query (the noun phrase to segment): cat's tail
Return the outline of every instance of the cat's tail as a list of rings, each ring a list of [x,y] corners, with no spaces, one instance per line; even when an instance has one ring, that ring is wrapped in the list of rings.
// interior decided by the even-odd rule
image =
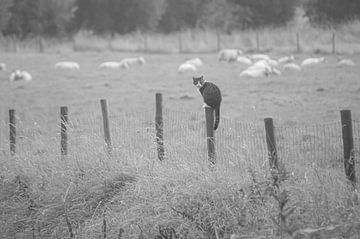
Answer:
[[[220,119],[220,107],[219,107],[215,109],[215,120],[214,129],[215,131],[218,127]]]

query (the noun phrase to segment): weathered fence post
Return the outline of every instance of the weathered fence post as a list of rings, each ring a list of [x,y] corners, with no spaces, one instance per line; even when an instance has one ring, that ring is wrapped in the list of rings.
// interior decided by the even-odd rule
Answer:
[[[60,113],[61,125],[60,123],[61,131],[61,155],[62,157],[66,156],[68,152],[67,137],[67,133],[68,115],[68,107],[64,106],[63,106],[61,107],[60,108]]]
[[[143,34],[144,42],[144,52],[148,52],[149,49],[148,44],[148,34],[146,33]]]
[[[216,32],[217,42],[217,51],[219,52],[221,49],[221,36],[220,31],[217,30]]]
[[[162,106],[162,94],[160,93],[156,93],[156,110],[155,121],[156,133],[157,151],[158,155],[158,159],[162,161],[164,158],[164,151],[163,132],[163,125]]]
[[[207,140],[208,158],[211,163],[214,164],[216,163],[215,144],[214,129],[214,109],[210,107],[205,107],[206,127]]]
[[[336,36],[335,37],[335,32],[333,32],[332,35],[332,54],[335,54],[336,52],[335,40]]]
[[[178,34],[178,39],[179,49],[179,53],[182,53],[183,52],[183,48],[182,35],[182,30],[180,30]]]
[[[260,50],[260,43],[259,34],[260,33],[256,32],[256,50],[259,54]]]
[[[355,154],[353,140],[352,126],[351,111],[349,110],[342,110],[340,111],[341,115],[342,135],[343,140],[344,160],[345,173],[347,178],[351,181],[354,186],[356,182],[355,167]]]
[[[9,112],[9,131],[10,149],[10,154],[13,155],[16,153],[16,126],[15,111],[14,109],[10,109]]]
[[[300,53],[301,52],[300,45],[300,35],[298,31],[296,34],[296,39],[297,49],[297,53]]]
[[[102,112],[103,122],[104,135],[105,141],[107,145],[107,149],[110,156],[111,155],[112,147],[111,149],[111,144],[110,129],[109,120],[108,107],[106,99],[101,99],[100,102]]]
[[[278,157],[277,153],[275,137],[274,130],[273,119],[271,118],[265,118],[264,120],[265,126],[266,140],[268,152],[270,169],[278,169]]]

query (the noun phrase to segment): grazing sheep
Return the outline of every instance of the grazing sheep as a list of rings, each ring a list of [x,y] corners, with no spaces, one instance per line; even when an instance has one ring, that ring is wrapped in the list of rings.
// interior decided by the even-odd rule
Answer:
[[[273,59],[269,59],[268,61],[267,59],[268,64],[272,67],[277,67],[278,65],[278,61]]]
[[[290,62],[292,63],[287,63],[283,65],[283,71],[288,70],[292,70],[301,71],[301,68],[298,64],[294,63]]]
[[[101,63],[98,67],[101,69],[116,69],[120,68],[120,62],[108,61],[110,62],[105,62]]]
[[[262,54],[254,54],[249,57],[254,61],[265,60],[270,60],[270,57],[268,55]]]
[[[222,49],[219,53],[218,55],[219,61],[234,62],[236,61],[238,56],[243,54],[243,52],[241,50],[237,49]]]
[[[65,69],[74,70],[78,70],[80,69],[80,65],[76,62],[68,61],[60,61],[62,62],[58,62],[53,66],[57,69]]]
[[[292,56],[287,56],[281,57],[277,60],[279,64],[288,63],[290,63],[294,61],[295,60],[295,56],[291,55]]]
[[[321,58],[308,58],[304,60],[303,61],[301,64],[302,68],[303,67],[314,65],[321,63],[325,61],[325,58],[323,57],[319,57]]]
[[[249,65],[251,65],[253,63],[252,60],[245,56],[238,56],[236,60],[238,62],[242,64]]]
[[[199,67],[203,65],[203,63],[201,59],[199,58],[194,58],[190,59],[184,62],[186,63],[194,65],[195,67]]]
[[[125,62],[128,66],[136,64],[141,65],[143,65],[145,63],[145,59],[142,57],[135,57],[131,58],[126,58],[122,59],[120,63],[123,64],[125,64]]]
[[[348,59],[343,59],[339,61],[338,60],[337,67],[351,66],[355,66],[355,64],[352,60]]]
[[[5,71],[6,69],[6,64],[4,63],[0,63],[0,71]]]
[[[26,81],[30,81],[32,80],[32,76],[28,72],[21,70],[15,70],[15,71],[11,73],[9,78],[11,82],[12,81],[18,81],[22,80]]]
[[[178,73],[181,74],[185,72],[191,71],[193,72],[197,71],[197,69],[195,65],[188,63],[185,63],[181,64],[178,68]]]
[[[272,68],[266,60],[261,60],[256,62],[245,70],[240,73],[240,77],[251,77],[255,78],[259,77],[268,76],[271,72],[272,74]]]

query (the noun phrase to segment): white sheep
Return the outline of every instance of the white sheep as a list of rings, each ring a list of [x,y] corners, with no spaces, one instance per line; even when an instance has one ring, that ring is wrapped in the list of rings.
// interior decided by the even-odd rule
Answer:
[[[26,71],[20,70],[17,70],[13,71],[10,75],[9,79],[11,80],[9,81],[18,81],[22,80],[26,81],[30,81],[32,80],[32,76]]]
[[[60,61],[62,62],[58,62],[53,66],[57,69],[65,69],[74,70],[78,70],[80,69],[80,65],[76,62],[70,61]]]
[[[0,63],[0,71],[5,71],[6,69],[6,64],[4,63]]]
[[[254,61],[265,60],[270,60],[270,57],[268,55],[262,54],[254,54],[249,57]]]
[[[308,58],[302,61],[301,66],[304,67],[314,65],[321,63],[325,61],[325,58],[323,57],[319,57],[321,58]]]
[[[352,60],[348,59],[343,59],[339,61],[338,60],[337,67],[351,66],[355,66],[355,64]]]
[[[291,55],[292,56],[287,56],[281,57],[277,60],[279,64],[288,63],[290,63],[294,61],[295,60],[295,56]]]
[[[242,64],[249,65],[251,65],[253,63],[252,60],[245,56],[238,56],[236,60],[238,62]]]
[[[218,57],[219,61],[234,62],[236,61],[238,56],[243,54],[243,52],[241,50],[237,49],[223,49],[219,51]]]
[[[278,67],[278,61],[273,59],[268,59],[267,61],[268,63],[272,68],[277,67]]]
[[[292,62],[291,63],[287,63],[283,65],[283,71],[288,70],[290,70],[301,71],[301,67],[297,64]]]
[[[256,62],[245,70],[240,73],[240,77],[254,77],[254,78],[266,76],[273,72],[272,68],[266,60],[261,60]]]
[[[193,71],[192,72],[198,71],[197,70],[197,69],[195,65],[188,63],[185,63],[181,64],[178,68],[178,73],[181,74],[185,72]]]
[[[110,61],[109,62],[105,62],[101,63],[98,67],[101,69],[116,69],[120,68],[120,62]]]
[[[125,63],[123,64],[127,63],[128,65],[128,66],[136,64],[141,65],[143,65],[145,63],[145,59],[142,57],[133,57],[131,58],[126,58],[122,59],[120,63]]]
[[[201,59],[199,58],[191,58],[193,59],[186,60],[185,63],[191,64],[195,66],[195,67],[199,67],[203,65],[203,63]]]

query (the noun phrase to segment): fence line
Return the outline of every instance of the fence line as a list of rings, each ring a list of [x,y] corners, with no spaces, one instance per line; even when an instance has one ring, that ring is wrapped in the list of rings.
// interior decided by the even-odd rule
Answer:
[[[91,37],[97,42],[93,46],[89,43],[83,46],[75,41],[66,43],[72,47],[73,51],[82,51],[87,49],[91,50],[96,48],[96,50],[125,51],[132,51],[155,52],[160,51],[181,53],[190,52],[216,52],[223,48],[238,48],[247,51],[253,51],[260,52],[270,50],[267,48],[273,48],[273,44],[266,44],[268,38],[267,33],[262,35],[259,31],[253,31],[240,32],[237,34],[222,34],[218,31],[201,33],[197,37],[194,31],[179,31],[171,37],[167,35],[170,43],[164,43],[158,47],[159,42],[155,34],[152,36],[146,33],[134,36],[132,40],[127,36],[121,36],[117,38],[113,38],[101,39],[90,36],[84,38],[91,42]],[[0,39],[1,45],[4,51],[13,52],[19,52],[19,49],[35,49],[41,53],[46,52],[47,48],[51,49],[57,47],[53,40],[39,37],[22,42],[14,37],[4,37]],[[315,43],[310,40],[306,41],[299,31],[290,36],[296,40],[289,40],[290,51],[301,53],[304,48],[301,43],[312,45]],[[323,49],[330,53],[335,54],[340,51],[337,49],[338,41],[336,32],[332,32],[328,39],[328,49]],[[115,44],[123,41],[127,44]],[[169,45],[171,49],[163,50]],[[161,37],[165,42],[166,36]],[[325,45],[320,42],[319,45]],[[281,38],[279,41],[285,40]],[[63,42],[59,44],[67,44]],[[274,38],[278,36],[276,34]],[[99,43],[99,41],[104,43]]]
[[[118,155],[124,156],[124,153],[131,151],[138,156],[150,158],[156,158],[163,160],[166,151],[166,160],[171,160],[175,157],[186,154],[199,159],[210,159],[212,163],[222,163],[226,161],[237,163],[241,161],[252,161],[265,164],[268,159],[271,168],[277,168],[278,160],[289,165],[318,163],[317,164],[338,167],[343,164],[347,178],[355,184],[356,179],[355,175],[357,163],[355,155],[359,152],[360,132],[360,122],[352,120],[350,110],[341,110],[341,122],[297,127],[278,127],[271,117],[264,119],[265,131],[262,125],[248,124],[233,120],[222,119],[220,126],[215,133],[213,129],[213,109],[205,108],[206,119],[198,113],[180,112],[162,108],[162,100],[161,93],[156,93],[156,104],[155,121],[153,120],[154,112],[150,111],[140,113],[113,114],[109,117],[106,99],[101,100],[101,114],[83,119],[69,116],[68,108],[64,106],[60,108],[60,129],[56,129],[60,135],[60,152],[62,157],[70,154],[79,159],[84,152],[90,152],[96,155],[104,153],[101,146],[94,149],[96,145],[103,145],[107,147],[105,151],[109,152],[109,147]],[[45,130],[32,124],[28,127],[20,119],[15,123],[15,110],[11,109],[9,113],[9,141],[1,137],[4,133],[0,131],[0,150],[5,148],[1,144],[9,144],[11,155],[21,155],[55,153],[53,143],[57,141],[56,137],[48,138],[48,135],[43,135]],[[110,127],[114,142],[111,143],[110,134]],[[6,124],[0,124],[2,129]],[[215,158],[215,146],[217,154]]]

